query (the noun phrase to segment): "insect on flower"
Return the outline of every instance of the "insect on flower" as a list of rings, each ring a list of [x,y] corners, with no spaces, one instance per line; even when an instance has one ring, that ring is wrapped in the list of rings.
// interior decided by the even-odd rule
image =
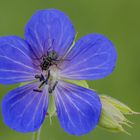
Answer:
[[[94,91],[68,82],[68,80],[94,80],[103,78],[112,73],[115,66],[117,55],[114,45],[105,36],[98,34],[90,34],[81,38],[73,45],[75,37],[75,30],[68,17],[61,11],[54,9],[49,9],[47,10],[41,10],[36,12],[30,19],[25,28],[25,39],[15,36],[10,36],[0,37],[0,83],[5,84],[13,84],[23,82],[28,82],[28,83],[9,92],[2,100],[2,114],[5,124],[16,131],[25,133],[30,132],[34,132],[40,128],[44,120],[47,113],[49,102],[50,93],[54,97],[57,115],[63,129],[67,132],[74,135],[83,135],[93,130],[98,125],[102,107],[99,96]]]
[[[52,51],[48,51],[47,54],[47,56],[43,56],[43,61],[40,65],[41,69],[44,70],[48,70],[50,66],[55,65],[57,65],[56,61],[57,63],[58,59],[57,61],[58,56],[56,52],[53,50]]]

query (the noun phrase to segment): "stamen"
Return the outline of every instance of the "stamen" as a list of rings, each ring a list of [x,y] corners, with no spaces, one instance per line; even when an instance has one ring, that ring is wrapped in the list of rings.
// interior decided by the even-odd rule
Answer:
[[[35,75],[36,80],[37,79],[39,79],[40,83],[41,82],[39,86],[38,85],[38,89],[33,89],[33,91],[38,92],[42,92],[42,90],[40,89],[42,89],[44,85],[48,84],[48,93],[51,93],[49,94],[53,93],[53,90],[54,92],[56,85],[57,87],[58,82],[55,76],[53,75],[55,74],[53,73],[50,74],[50,70],[47,71],[47,76],[42,75],[44,74],[39,75]],[[51,74],[52,74],[53,74],[52,76]]]
[[[35,75],[35,77],[37,80],[38,78],[41,83],[38,88],[39,89],[33,89],[33,91],[38,92],[42,92],[41,87],[42,89],[43,85],[48,83],[48,80],[50,76],[50,70],[48,70],[48,74],[46,80],[45,77],[44,78],[43,74],[39,75]]]
[[[35,78],[41,80],[39,81],[44,81],[45,79],[43,75],[42,74],[40,75],[35,75]]]
[[[33,89],[33,91],[38,92],[42,92],[42,90],[38,89]]]
[[[57,80],[52,87],[50,86],[49,85],[48,91],[50,94],[54,91],[56,86],[57,86],[58,82]]]

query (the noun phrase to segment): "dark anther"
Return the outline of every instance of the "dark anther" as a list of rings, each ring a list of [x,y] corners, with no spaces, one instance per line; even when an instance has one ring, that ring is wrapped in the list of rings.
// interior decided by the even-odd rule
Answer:
[[[38,92],[42,92],[42,90],[38,89],[33,89],[33,91]]]
[[[41,83],[38,88],[38,89],[33,89],[33,91],[38,92],[42,92],[42,90],[40,90],[40,89],[43,85],[48,83],[48,80],[50,76],[50,70],[48,70],[48,74],[46,80],[45,78],[42,74],[40,75],[35,75],[35,77],[37,80],[38,78]]]
[[[35,75],[35,78],[41,80],[39,81],[44,81],[45,79],[43,75],[42,74],[40,75]]]
[[[49,87],[48,90],[49,93],[51,94],[54,90],[58,83],[58,81],[56,81],[54,85],[52,86],[54,87]]]

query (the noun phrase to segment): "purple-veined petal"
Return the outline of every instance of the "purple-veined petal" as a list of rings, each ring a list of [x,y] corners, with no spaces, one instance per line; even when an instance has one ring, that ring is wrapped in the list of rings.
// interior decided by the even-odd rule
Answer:
[[[18,88],[10,92],[3,98],[2,105],[2,113],[5,124],[7,125],[14,130],[18,131],[19,132],[24,132],[22,133],[37,131],[35,130],[39,129],[44,120],[47,111],[48,105],[48,95],[46,87],[44,88],[43,92],[37,92],[33,91],[34,88],[35,90],[38,86],[37,82],[35,85],[35,83],[33,84],[29,84]]]
[[[4,37],[0,37],[0,83],[5,84],[11,84],[19,82],[23,82],[31,80],[35,79],[34,78],[34,73],[38,73],[39,71],[36,66],[38,64],[34,64],[33,60],[31,59],[31,55],[32,55],[28,45],[24,40],[19,37],[15,36],[8,36]]]
[[[67,61],[65,61],[61,69],[61,76],[70,79],[74,79],[87,80],[85,79],[93,80],[103,78],[108,75],[111,74],[114,68],[116,63],[117,55],[115,48],[111,41],[106,38],[105,36],[98,34],[90,34],[88,35],[83,37],[77,41],[75,45],[70,52],[67,57]]]
[[[53,49],[57,52],[58,52],[60,56],[63,56],[72,44],[75,36],[75,30],[71,22],[67,16],[62,12],[58,10],[54,9],[50,9],[48,10],[41,10],[36,12],[32,17],[28,23],[25,29],[25,37],[32,48],[38,52],[38,55],[39,57],[46,53],[47,53],[48,50]]]
[[[57,112],[58,118],[63,129],[67,132],[74,135],[83,135],[89,132],[94,129],[97,125],[100,117],[101,109],[101,105],[99,97],[94,91],[75,85],[68,83],[63,82],[59,82],[54,94],[55,98]]]

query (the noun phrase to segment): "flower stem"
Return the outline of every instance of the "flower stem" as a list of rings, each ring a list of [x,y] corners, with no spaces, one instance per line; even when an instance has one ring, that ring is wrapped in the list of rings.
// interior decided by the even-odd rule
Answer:
[[[34,132],[32,136],[32,140],[40,140],[40,138],[41,128],[36,132]]]

